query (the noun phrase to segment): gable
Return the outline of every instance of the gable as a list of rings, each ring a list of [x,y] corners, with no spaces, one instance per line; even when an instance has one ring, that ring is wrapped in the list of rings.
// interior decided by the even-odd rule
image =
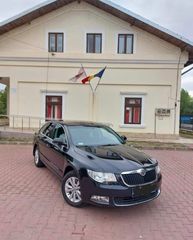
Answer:
[[[44,3],[39,5],[32,9],[4,22],[0,26],[0,35],[4,34],[20,26],[24,25],[29,24],[34,20],[38,18],[54,11],[63,7],[64,7],[70,3],[75,2],[79,3],[86,2],[112,15],[113,15],[137,28],[141,29],[163,40],[172,44],[185,51],[189,52],[189,60],[188,64],[192,63],[193,57],[193,46],[191,42],[183,38],[178,35],[171,32],[133,13],[107,0],[77,0],[79,1],[73,0],[49,0]]]
[[[85,58],[91,56],[85,55],[86,43],[86,33],[102,33],[103,37],[103,42],[102,44],[103,52],[102,56],[92,55],[92,59],[100,59],[135,60],[158,60],[158,61],[167,59],[170,61],[176,61],[179,55],[179,48],[147,32],[129,24],[121,19],[114,16],[90,4],[83,2],[80,4],[74,2],[36,19],[29,24],[19,27],[8,34],[1,37],[0,51],[3,56],[28,56],[34,57],[39,55],[42,57],[47,57],[48,51],[48,32],[64,32],[64,53],[57,54],[57,57]],[[118,36],[119,33],[128,33],[134,34],[134,54],[121,55],[117,54]]]

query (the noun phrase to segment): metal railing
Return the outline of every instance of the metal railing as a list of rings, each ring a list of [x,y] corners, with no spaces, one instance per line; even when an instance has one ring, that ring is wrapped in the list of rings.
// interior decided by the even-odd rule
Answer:
[[[44,123],[48,121],[61,121],[64,119],[60,119],[46,118],[38,117],[22,115],[0,115],[0,129],[2,129],[3,127],[4,130],[9,129],[21,130],[22,132],[25,131],[29,131],[29,130],[34,132],[36,131],[43,126]],[[113,124],[108,122],[100,122],[100,123],[108,126],[113,127]],[[76,120],[71,120],[74,121]]]
[[[4,129],[9,128],[15,129],[19,129],[23,131],[26,130],[33,130],[33,131],[37,130],[37,129],[42,127],[42,125],[47,121],[60,120],[62,119],[56,119],[37,117],[21,115],[0,115],[0,127],[3,127]]]

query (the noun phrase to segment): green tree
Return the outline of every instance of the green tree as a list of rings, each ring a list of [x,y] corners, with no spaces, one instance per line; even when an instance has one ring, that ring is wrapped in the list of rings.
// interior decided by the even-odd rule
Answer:
[[[7,88],[5,88],[5,90],[0,91],[0,113],[1,115],[5,115],[7,112]]]
[[[182,89],[181,92],[181,105],[180,114],[183,115],[193,114],[193,99],[186,90]]]

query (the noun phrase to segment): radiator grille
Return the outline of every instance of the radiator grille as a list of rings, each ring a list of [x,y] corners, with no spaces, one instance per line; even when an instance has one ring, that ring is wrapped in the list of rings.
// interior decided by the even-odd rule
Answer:
[[[156,179],[156,173],[155,169],[150,169],[152,170],[147,171],[145,175],[146,176],[142,176],[138,173],[134,173],[124,174],[121,175],[123,180],[124,184],[129,185],[137,185],[144,184],[155,181]]]

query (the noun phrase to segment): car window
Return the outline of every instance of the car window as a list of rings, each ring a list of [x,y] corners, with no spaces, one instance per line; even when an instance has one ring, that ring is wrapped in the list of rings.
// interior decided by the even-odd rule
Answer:
[[[60,140],[61,138],[63,142],[66,143],[67,143],[67,139],[66,134],[63,127],[61,125],[57,125],[54,132],[54,139],[59,138]]]
[[[40,128],[39,133],[46,134],[44,133],[51,123],[47,123],[45,124]]]
[[[52,124],[47,127],[49,128],[46,128],[44,132],[43,133],[43,134],[52,139],[54,139],[55,127],[55,126],[56,125]]]

